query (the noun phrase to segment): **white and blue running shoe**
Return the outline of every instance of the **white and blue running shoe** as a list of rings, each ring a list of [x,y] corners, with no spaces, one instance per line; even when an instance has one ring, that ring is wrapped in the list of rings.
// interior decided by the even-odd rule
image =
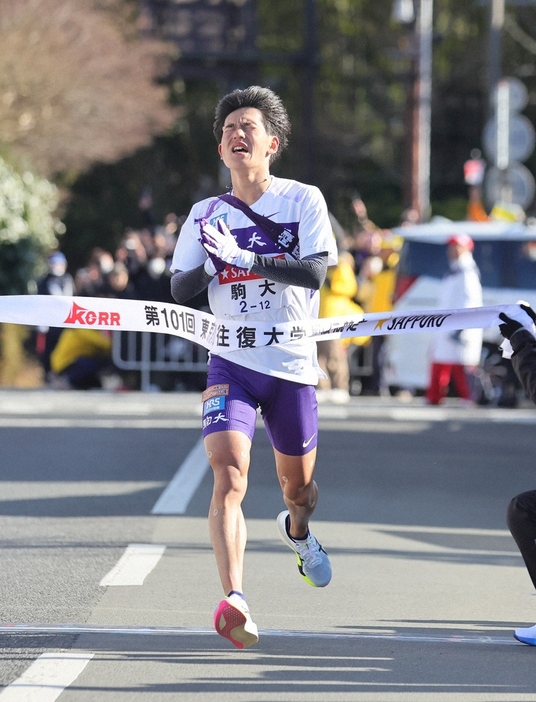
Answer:
[[[514,636],[517,640],[521,642],[529,645],[536,646],[536,625],[528,628],[519,628],[514,631]]]
[[[298,569],[303,578],[311,585],[315,587],[324,587],[328,585],[332,576],[331,564],[328,555],[316,538],[309,531],[306,538],[302,540],[294,540],[289,533],[290,517],[288,511],[283,511],[278,515],[277,522],[279,532],[282,540],[288,547],[294,551],[297,557]]]

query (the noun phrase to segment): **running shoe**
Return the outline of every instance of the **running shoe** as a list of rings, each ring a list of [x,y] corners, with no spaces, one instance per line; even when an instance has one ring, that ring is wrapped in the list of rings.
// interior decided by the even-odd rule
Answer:
[[[227,639],[236,647],[240,649],[245,649],[257,643],[259,639],[257,625],[252,621],[247,604],[243,598],[234,594],[229,597],[225,597],[218,605],[214,613],[214,626],[218,634]]]
[[[514,631],[514,636],[517,640],[521,642],[529,645],[536,646],[536,625],[528,628],[519,628]]]
[[[328,585],[332,576],[331,564],[328,555],[316,538],[309,531],[307,538],[303,540],[295,540],[289,535],[290,519],[289,511],[283,511],[278,515],[277,522],[278,528],[282,541],[290,548],[294,551],[297,557],[298,569],[303,578],[311,585],[315,587],[324,587]]]

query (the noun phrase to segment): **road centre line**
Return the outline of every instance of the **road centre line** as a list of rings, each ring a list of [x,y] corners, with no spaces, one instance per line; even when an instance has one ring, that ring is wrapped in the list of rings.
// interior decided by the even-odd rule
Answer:
[[[151,514],[184,514],[192,498],[208,470],[209,466],[202,436],[199,439],[151,510]]]
[[[259,634],[264,637],[283,638],[299,638],[341,640],[351,640],[370,639],[386,641],[437,643],[502,645],[523,646],[511,636],[506,637],[494,636],[443,634],[438,635],[394,633],[342,632],[303,631],[259,629]],[[22,633],[35,634],[77,634],[151,636],[191,636],[196,635],[218,637],[214,629],[204,628],[174,627],[117,627],[101,625],[73,625],[69,624],[45,625],[14,624],[6,626],[0,626],[0,635],[12,634],[18,636]]]
[[[158,563],[166,549],[166,546],[153,544],[130,544],[115,566],[104,576],[100,582],[100,586],[131,586],[142,585],[145,579]]]
[[[71,650],[63,650],[58,652],[47,652],[40,655],[24,672],[20,677],[4,688],[0,694],[0,702],[55,702],[65,689],[75,681],[95,654],[91,652]]]

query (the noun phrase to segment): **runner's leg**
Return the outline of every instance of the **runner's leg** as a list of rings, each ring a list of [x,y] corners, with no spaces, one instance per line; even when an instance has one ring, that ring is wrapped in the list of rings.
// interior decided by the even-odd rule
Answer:
[[[220,579],[226,596],[233,590],[243,593],[243,565],[247,536],[246,526],[241,504],[246,494],[251,444],[250,439],[240,431],[220,431],[205,436],[205,447],[214,475],[214,486],[209,515],[209,531]]]
[[[318,497],[318,488],[313,478],[316,456],[316,448],[302,456],[291,456],[283,454],[274,448],[277,474],[283,494],[283,498],[290,515],[290,536],[300,539],[307,535],[308,525],[317,503]]]
[[[316,457],[316,449],[318,438],[317,400],[314,387],[273,378],[270,395],[261,405],[265,424],[274,452],[277,474],[283,494],[283,498],[290,514],[290,535],[299,538],[307,534],[308,523],[317,503],[318,489],[313,479]]]

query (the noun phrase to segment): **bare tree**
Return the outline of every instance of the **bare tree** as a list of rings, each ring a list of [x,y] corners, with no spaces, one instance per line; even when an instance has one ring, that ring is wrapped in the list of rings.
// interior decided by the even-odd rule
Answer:
[[[21,164],[49,177],[60,172],[76,173],[97,161],[111,162],[150,142],[153,136],[168,129],[176,115],[167,102],[167,89],[156,80],[166,74],[172,50],[157,42],[137,39],[124,12],[116,11],[120,3],[116,0],[0,0],[0,149]]]

